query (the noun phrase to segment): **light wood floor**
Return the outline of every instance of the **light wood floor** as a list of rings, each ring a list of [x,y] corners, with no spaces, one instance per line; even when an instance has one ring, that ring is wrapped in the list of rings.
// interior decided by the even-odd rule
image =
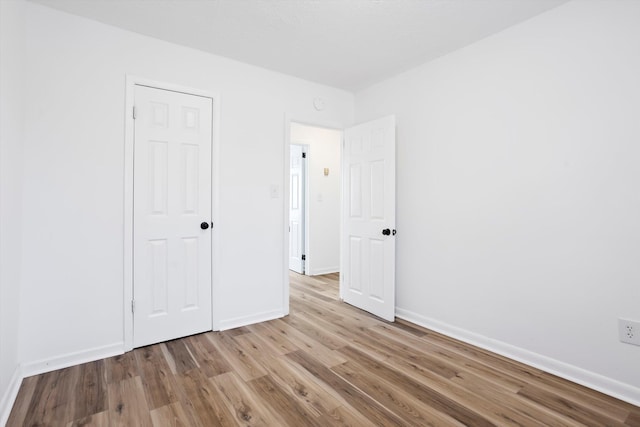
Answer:
[[[437,425],[456,426],[522,425],[527,426],[640,426],[640,408],[625,403],[542,372],[405,322],[386,323],[337,300],[337,275],[308,277],[291,274],[291,315],[286,318],[223,332],[211,332],[138,349],[126,354],[25,379],[7,426],[108,426],[332,426],[336,425],[369,426]]]

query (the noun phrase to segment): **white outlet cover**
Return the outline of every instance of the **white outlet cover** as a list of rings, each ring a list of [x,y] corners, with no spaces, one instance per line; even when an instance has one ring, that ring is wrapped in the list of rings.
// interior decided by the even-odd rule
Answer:
[[[619,340],[622,342],[636,345],[640,345],[640,321],[636,321],[628,319],[620,318],[618,320],[618,326]]]

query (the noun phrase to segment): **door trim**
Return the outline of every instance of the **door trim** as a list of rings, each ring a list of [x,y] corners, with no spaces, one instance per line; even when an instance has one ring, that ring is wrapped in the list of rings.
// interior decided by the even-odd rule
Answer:
[[[212,198],[211,215],[214,226],[212,230],[212,317],[213,330],[219,330],[219,314],[218,300],[215,296],[220,288],[219,282],[218,269],[214,267],[219,265],[220,239],[217,230],[220,226],[219,199],[219,119],[220,100],[219,94],[204,90],[163,82],[156,81],[133,75],[126,75],[125,94],[125,131],[124,154],[123,244],[123,333],[124,351],[129,351],[133,349],[133,314],[131,306],[133,295],[133,212],[134,193],[133,189],[134,163],[134,125],[133,114],[135,86],[139,85],[210,98],[212,102],[212,144],[211,149],[212,157],[211,161],[212,169],[211,180]]]
[[[289,165],[290,159],[290,145],[294,143],[291,139],[291,122],[305,125],[336,130],[343,132],[345,127],[342,123],[324,121],[311,117],[306,117],[289,113],[285,113],[284,122],[285,127],[284,132],[285,137],[283,143],[283,173],[282,177],[283,191],[283,213],[282,234],[283,238],[282,257],[282,275],[283,279],[282,310],[284,316],[288,315],[290,311],[289,303],[290,293],[289,268],[289,208],[290,200],[289,196],[290,192],[289,180],[290,169]],[[342,157],[342,143],[339,150]],[[308,215],[308,208],[304,215]],[[305,244],[305,248],[308,243],[308,238]],[[341,206],[343,201],[341,193]]]

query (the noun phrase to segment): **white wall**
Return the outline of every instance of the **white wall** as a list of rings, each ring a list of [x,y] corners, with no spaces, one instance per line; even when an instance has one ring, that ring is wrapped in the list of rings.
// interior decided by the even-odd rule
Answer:
[[[456,52],[367,89],[356,96],[356,118],[358,122],[395,112],[397,116],[397,309],[402,316],[495,349],[640,403],[640,347],[623,344],[617,340],[617,317],[622,316],[640,320],[640,88],[640,1],[574,1]]]
[[[23,221],[30,226],[24,229],[21,358],[31,371],[121,349],[123,337],[123,191],[125,75],[129,74],[219,93],[221,98],[220,127],[220,220],[213,231],[220,234],[221,251],[216,269],[221,287],[215,296],[222,328],[282,314],[284,308],[284,252],[272,250],[283,246],[285,112],[343,123],[353,122],[353,95],[348,93],[121,30],[32,4],[27,7],[27,64],[25,170]],[[321,114],[312,108],[315,96],[325,98],[327,107]],[[281,197],[271,199],[270,185],[278,184]]]
[[[0,200],[0,425],[3,425],[20,383],[18,351],[19,347],[19,297],[20,275],[21,220],[21,195],[23,124],[23,96],[24,34],[25,26],[24,5],[23,1],[3,0],[0,3]]]
[[[306,274],[311,275],[325,274],[339,271],[340,255],[340,207],[341,203],[340,180],[340,149],[342,138],[342,131],[305,125],[293,122],[291,126],[291,142],[295,144],[308,145],[308,206],[308,252],[306,256]],[[324,168],[329,168],[329,175],[324,177]]]
[[[397,303],[403,316],[543,366],[639,403],[640,372],[637,367],[640,348],[617,342],[616,317],[639,318],[640,197],[636,185],[640,178],[636,160],[640,152],[639,91],[640,3],[621,1],[575,1],[363,92],[356,97],[357,122],[396,113],[398,126]],[[221,220],[217,228],[223,248],[218,273],[223,287],[218,297],[221,319],[231,324],[250,320],[255,313],[272,314],[282,310],[283,255],[272,249],[283,246],[283,199],[270,199],[270,185],[284,186],[284,113],[347,125],[353,122],[353,95],[120,30],[35,5],[1,0],[0,194],[0,396],[5,395],[19,360],[32,368],[74,360],[122,345],[124,96],[126,73],[221,93]],[[21,48],[23,12],[27,12],[27,49]],[[322,113],[313,109],[312,98],[324,97],[327,107]],[[22,116],[27,117],[22,148]],[[26,73],[20,71],[26,51]]]

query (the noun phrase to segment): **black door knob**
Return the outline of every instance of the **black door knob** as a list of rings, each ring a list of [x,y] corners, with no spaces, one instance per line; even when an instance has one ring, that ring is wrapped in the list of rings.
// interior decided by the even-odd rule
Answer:
[[[201,229],[205,230],[209,228],[209,223],[207,222],[202,222],[200,225]]]
[[[383,229],[382,232],[383,235],[387,236],[391,234],[391,230],[387,228],[388,229]]]

